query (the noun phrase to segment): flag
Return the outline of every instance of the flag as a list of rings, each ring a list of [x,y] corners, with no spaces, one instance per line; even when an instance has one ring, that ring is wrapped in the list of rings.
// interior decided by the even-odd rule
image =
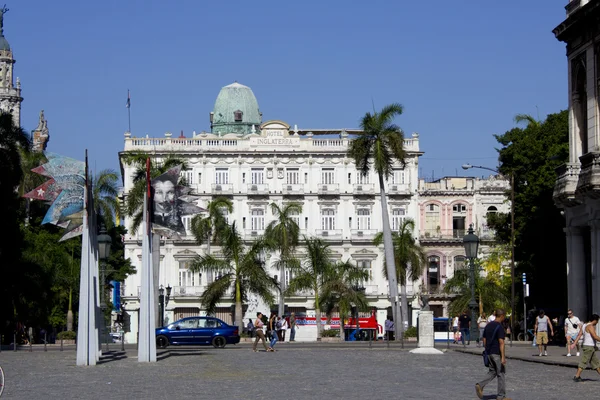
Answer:
[[[128,95],[126,103],[126,108],[130,108],[131,103],[130,100],[131,100],[130,96],[130,92],[128,89]]]

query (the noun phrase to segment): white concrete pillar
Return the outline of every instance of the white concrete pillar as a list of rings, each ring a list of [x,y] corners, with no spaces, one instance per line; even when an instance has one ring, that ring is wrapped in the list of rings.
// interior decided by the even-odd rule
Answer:
[[[578,227],[567,227],[565,229],[567,240],[567,272],[568,294],[568,306],[580,319],[587,319],[588,315],[586,293],[586,285],[585,262],[584,245],[582,233],[582,229]]]
[[[589,313],[600,313],[600,280],[598,275],[600,266],[600,218],[589,222],[591,229],[591,275],[592,283],[591,281],[592,289],[592,309]]]

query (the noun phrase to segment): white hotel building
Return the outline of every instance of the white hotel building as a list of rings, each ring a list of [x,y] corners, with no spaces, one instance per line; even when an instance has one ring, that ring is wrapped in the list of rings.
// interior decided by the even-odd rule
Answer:
[[[140,151],[149,153],[158,161],[171,154],[186,160],[188,169],[182,173],[200,199],[199,205],[204,206],[216,196],[227,196],[233,201],[234,211],[227,219],[235,221],[248,242],[263,233],[265,228],[274,218],[269,207],[269,203],[301,202],[303,210],[297,221],[303,235],[320,237],[329,241],[335,260],[352,260],[369,271],[370,279],[364,284],[370,304],[377,309],[378,320],[383,323],[389,306],[387,281],[383,276],[383,246],[376,247],[372,243],[375,234],[383,229],[377,176],[373,173],[363,178],[357,171],[353,160],[346,156],[351,135],[358,130],[340,129],[300,129],[278,120],[263,121],[256,99],[250,88],[234,83],[221,89],[210,117],[210,132],[194,133],[193,138],[173,137],[169,132],[160,137],[135,138],[126,132],[124,151]],[[198,245],[190,234],[180,239],[162,239],[160,250],[159,284],[173,288],[166,310],[166,321],[173,321],[185,316],[204,315],[199,299],[204,289],[215,277],[208,274],[191,273],[187,264],[196,256],[209,251],[207,244]],[[416,224],[415,237],[419,237],[420,212],[418,201],[418,159],[421,154],[418,134],[404,140],[407,157],[405,166],[396,168],[387,183],[388,208],[392,229],[397,229],[403,218],[412,218]],[[139,301],[140,274],[128,276],[122,287],[122,300],[125,304],[127,325],[126,342],[136,342]],[[130,231],[131,220],[124,221],[129,232],[125,239],[125,253],[139,272],[141,265],[141,239]],[[310,293],[298,293],[285,299],[286,310],[314,315],[313,298]],[[217,309],[217,316],[227,322],[232,322],[232,302],[229,297]],[[133,167],[121,162],[125,197],[132,186]],[[419,287],[409,283],[408,292],[412,307],[419,308],[419,301],[414,299]],[[213,245],[209,248],[213,254],[219,254],[219,248]],[[270,270],[273,277],[281,273],[272,266]],[[258,306],[260,312],[269,312],[265,304]],[[267,260],[269,265],[273,265],[276,255]],[[244,317],[257,310],[250,307]],[[290,277],[287,271],[283,279],[287,282]],[[190,216],[183,223],[189,227]]]

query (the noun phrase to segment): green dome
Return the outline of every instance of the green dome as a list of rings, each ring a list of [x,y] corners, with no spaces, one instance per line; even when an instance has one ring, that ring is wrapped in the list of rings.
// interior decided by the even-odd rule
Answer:
[[[262,120],[257,100],[250,88],[235,82],[233,84],[223,87],[217,97],[211,118],[211,132],[218,134],[236,133],[241,134],[247,134],[251,133],[253,124],[257,131]]]

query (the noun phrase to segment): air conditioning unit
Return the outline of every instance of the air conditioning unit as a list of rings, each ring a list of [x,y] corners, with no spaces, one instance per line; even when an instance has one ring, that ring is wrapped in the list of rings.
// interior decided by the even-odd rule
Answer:
[[[326,231],[322,231],[322,236],[328,236],[328,233],[330,232]]]
[[[293,190],[293,186],[289,185],[287,187],[287,191],[292,191]]]
[[[398,190],[398,186],[392,186],[391,189],[393,191],[397,191]]]
[[[251,231],[251,236],[257,236],[258,235],[257,231]]]
[[[362,186],[358,186],[356,187],[357,191],[362,191]]]
[[[251,191],[257,191],[257,186],[256,185],[252,185],[251,187]]]
[[[322,190],[323,191],[327,191],[328,189],[327,185],[323,185]]]
[[[220,191],[222,190],[222,186],[220,185],[216,185],[215,188],[216,191]]]

